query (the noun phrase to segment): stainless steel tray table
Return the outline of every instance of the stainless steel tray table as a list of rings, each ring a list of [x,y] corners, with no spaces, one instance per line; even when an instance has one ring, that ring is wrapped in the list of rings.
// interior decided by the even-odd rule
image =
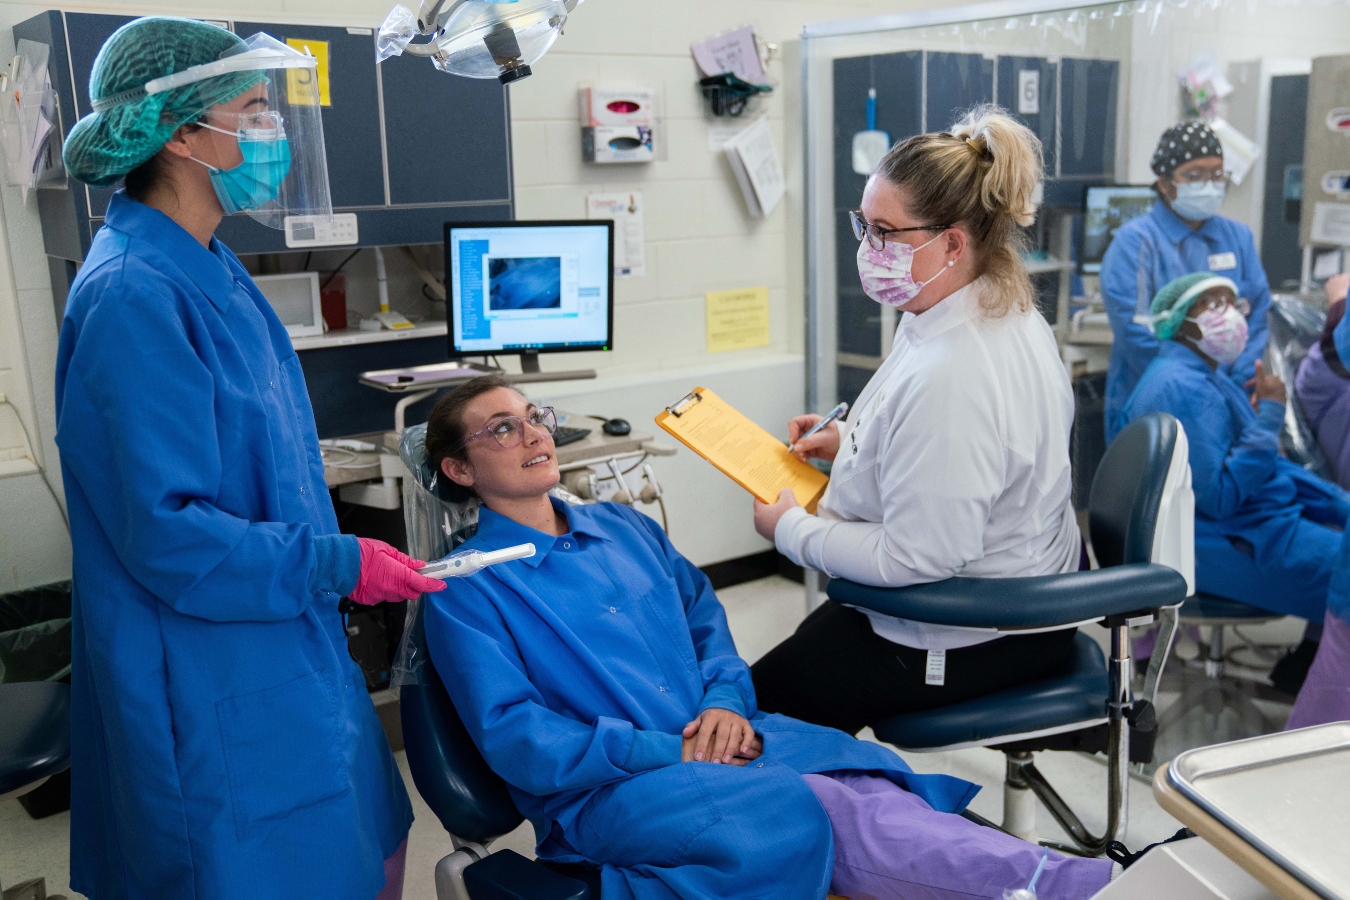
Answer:
[[[1179,755],[1167,768],[1167,779],[1172,787],[1272,862],[1326,900],[1350,900],[1350,721],[1269,735],[1188,751]]]

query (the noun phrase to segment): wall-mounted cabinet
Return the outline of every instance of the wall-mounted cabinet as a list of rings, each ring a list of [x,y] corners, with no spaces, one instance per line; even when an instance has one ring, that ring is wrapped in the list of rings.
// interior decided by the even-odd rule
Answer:
[[[225,23],[241,37],[264,31],[280,40],[324,41],[328,44],[331,105],[322,109],[334,211],[357,215],[359,247],[439,243],[445,221],[509,220],[512,216],[510,127],[507,90],[498,83],[446,76],[422,58],[398,57],[376,65],[373,29],[241,21]],[[62,136],[89,110],[89,79],[93,61],[108,36],[134,17],[52,10],[14,26],[14,35],[51,46],[51,73],[59,98]],[[75,262],[83,260],[114,190],[90,189],[72,180],[69,189],[38,191],[45,247],[50,257]],[[238,254],[286,252],[284,234],[239,214],[225,219],[216,234]]]

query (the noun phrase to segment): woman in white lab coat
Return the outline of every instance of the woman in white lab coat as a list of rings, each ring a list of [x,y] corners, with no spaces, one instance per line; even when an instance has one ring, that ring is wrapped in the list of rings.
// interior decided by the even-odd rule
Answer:
[[[961,575],[983,577],[1034,576],[1078,570],[1085,556],[1071,501],[1069,448],[1074,399],[1051,329],[1035,306],[1033,287],[1018,252],[1022,227],[1034,221],[1036,187],[1044,172],[1038,138],[995,107],[976,109],[949,132],[915,136],[893,147],[869,181],[853,221],[863,290],[875,300],[903,311],[891,350],[846,417],[796,445],[799,457],[833,461],[831,480],[814,516],[798,506],[789,491],[774,505],[756,504],[755,528],[795,563],[869,585],[898,587]],[[1071,650],[1073,630],[1004,638],[989,630],[933,626],[826,603],[752,669],[760,708],[854,733],[890,715],[951,704],[1043,676],[1062,664]],[[821,418],[810,414],[789,422],[793,442]]]

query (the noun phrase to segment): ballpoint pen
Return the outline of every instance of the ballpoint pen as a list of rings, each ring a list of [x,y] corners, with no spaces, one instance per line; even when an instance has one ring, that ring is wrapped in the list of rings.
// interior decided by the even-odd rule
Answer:
[[[794,452],[798,443],[807,438],[815,434],[827,425],[847,414],[849,407],[848,402],[840,402],[838,405],[804,434],[799,437],[796,442],[790,444],[788,448],[789,452]]]

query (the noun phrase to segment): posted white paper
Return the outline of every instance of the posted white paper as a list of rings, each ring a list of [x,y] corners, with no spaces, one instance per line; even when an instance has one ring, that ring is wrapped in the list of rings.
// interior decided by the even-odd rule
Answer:
[[[1312,276],[1315,280],[1324,281],[1341,272],[1342,251],[1337,250],[1328,253],[1316,254],[1314,262]]]
[[[732,140],[748,127],[747,123],[734,119],[729,122],[715,121],[708,122],[708,152],[723,152],[727,143]]]
[[[767,116],[762,116],[725,145],[724,149],[735,174],[750,212],[757,217],[768,217],[785,193],[785,182],[781,163]]]
[[[645,276],[645,247],[643,209],[643,194],[639,192],[624,193],[592,193],[587,196],[587,219],[612,219],[615,223],[615,274],[619,277]]]
[[[693,44],[691,48],[695,60],[706,77],[729,72],[750,83],[766,84],[766,78],[761,65],[752,26],[745,26]]]
[[[1315,243],[1346,246],[1350,246],[1350,204],[1342,203],[1316,202],[1314,208],[1314,213],[1310,233],[1311,241]]]
[[[1040,70],[1021,70],[1018,74],[1018,113],[1024,115],[1034,115],[1039,114],[1039,97],[1040,91],[1039,78]]]

